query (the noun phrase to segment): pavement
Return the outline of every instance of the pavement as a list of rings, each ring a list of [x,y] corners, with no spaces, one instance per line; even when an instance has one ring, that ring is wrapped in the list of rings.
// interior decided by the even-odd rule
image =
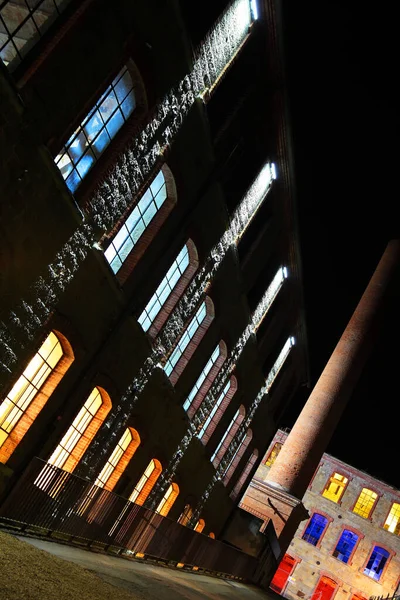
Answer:
[[[205,599],[216,600],[275,600],[277,596],[254,586],[195,573],[180,571],[175,569],[133,560],[125,559],[53,542],[27,537],[17,536],[21,540],[62,559],[77,564],[94,573],[107,583],[131,592],[140,600],[201,600]]]

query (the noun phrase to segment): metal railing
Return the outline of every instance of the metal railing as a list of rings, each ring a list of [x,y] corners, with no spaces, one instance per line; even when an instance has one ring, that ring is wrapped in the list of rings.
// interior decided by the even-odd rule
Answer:
[[[153,557],[170,563],[194,566],[206,571],[252,581],[254,573],[259,565],[257,558],[246,554],[235,548],[197,532],[113,493],[98,487],[92,483],[38,459],[34,458],[0,508],[0,523],[17,527],[21,530],[32,529],[43,535],[61,534],[67,542],[76,541],[90,545],[94,543],[102,545],[104,549],[112,549],[120,553]]]

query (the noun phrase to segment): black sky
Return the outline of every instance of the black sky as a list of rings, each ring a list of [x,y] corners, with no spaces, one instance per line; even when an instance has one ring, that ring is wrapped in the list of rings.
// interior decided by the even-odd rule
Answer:
[[[331,1],[301,3],[283,0],[289,92],[295,153],[297,192],[310,357],[311,384],[315,383],[348,321],[389,239],[400,236],[398,212],[399,194],[399,50],[395,3],[390,13],[385,5]],[[397,424],[399,419],[400,389],[397,375],[400,371],[399,333],[400,302],[395,301],[388,307],[380,339],[359,383],[344,417],[328,448],[330,453],[400,488],[397,458],[399,451]]]

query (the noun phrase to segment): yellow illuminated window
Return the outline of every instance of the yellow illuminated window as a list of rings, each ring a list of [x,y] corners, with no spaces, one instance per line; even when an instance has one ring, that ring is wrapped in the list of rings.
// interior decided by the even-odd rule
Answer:
[[[400,535],[400,504],[397,503],[393,503],[389,514],[384,525],[384,529],[397,535]]]
[[[201,533],[203,530],[205,526],[205,522],[204,519],[199,519],[194,528],[194,531]]]
[[[164,497],[163,497],[155,511],[157,513],[163,516],[167,516],[169,511],[176,499],[179,493],[179,488],[176,483],[172,483],[169,487],[165,493]]]
[[[123,455],[133,438],[129,428],[127,428],[118,443],[96,480],[95,483],[98,487],[104,487],[114,471]]]
[[[161,463],[156,459],[152,459],[141,477],[137,483],[132,493],[129,497],[130,501],[140,505],[142,505],[151,491],[156,481],[162,470]]]
[[[27,410],[45,382],[63,355],[63,350],[59,340],[52,331],[45,340],[39,350],[32,359],[9,393],[7,397],[0,405],[0,447],[2,446],[23,415]]]
[[[72,424],[51,456],[48,461],[51,464],[60,468],[64,466],[72,452],[73,452],[79,441],[89,426],[102,404],[102,398],[98,388],[96,386],[93,390],[83,406],[74,420]]]
[[[282,443],[276,442],[278,443],[275,443],[273,448],[265,464],[270,467],[273,465],[280,452],[282,447]]]
[[[192,517],[193,513],[193,510],[190,504],[186,504],[183,511],[180,516],[178,520],[178,524],[179,523],[186,526],[189,522]]]
[[[363,488],[361,492],[353,509],[353,512],[365,518],[368,518],[374,505],[377,498],[377,494],[371,490],[367,489],[368,488]]]
[[[338,473],[334,473],[330,478],[322,495],[327,498],[334,502],[339,502],[343,494],[348,481],[346,477]]]

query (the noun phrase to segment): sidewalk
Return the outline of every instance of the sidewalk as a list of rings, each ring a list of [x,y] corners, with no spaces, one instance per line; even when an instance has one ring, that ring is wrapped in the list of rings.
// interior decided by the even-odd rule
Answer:
[[[110,584],[119,588],[114,598],[122,598],[123,590],[127,593],[127,598],[142,600],[200,600],[204,599],[217,600],[257,600],[276,599],[274,592],[270,594],[256,587],[236,582],[228,581],[199,574],[185,572],[163,567],[96,553],[57,543],[32,538],[18,537],[24,542],[57,557],[69,562],[75,563],[97,575],[106,584]],[[54,599],[59,597],[55,589]],[[114,594],[109,596],[109,600],[113,600]],[[77,600],[83,600],[81,594]],[[93,596],[93,600],[97,600],[97,596]]]

